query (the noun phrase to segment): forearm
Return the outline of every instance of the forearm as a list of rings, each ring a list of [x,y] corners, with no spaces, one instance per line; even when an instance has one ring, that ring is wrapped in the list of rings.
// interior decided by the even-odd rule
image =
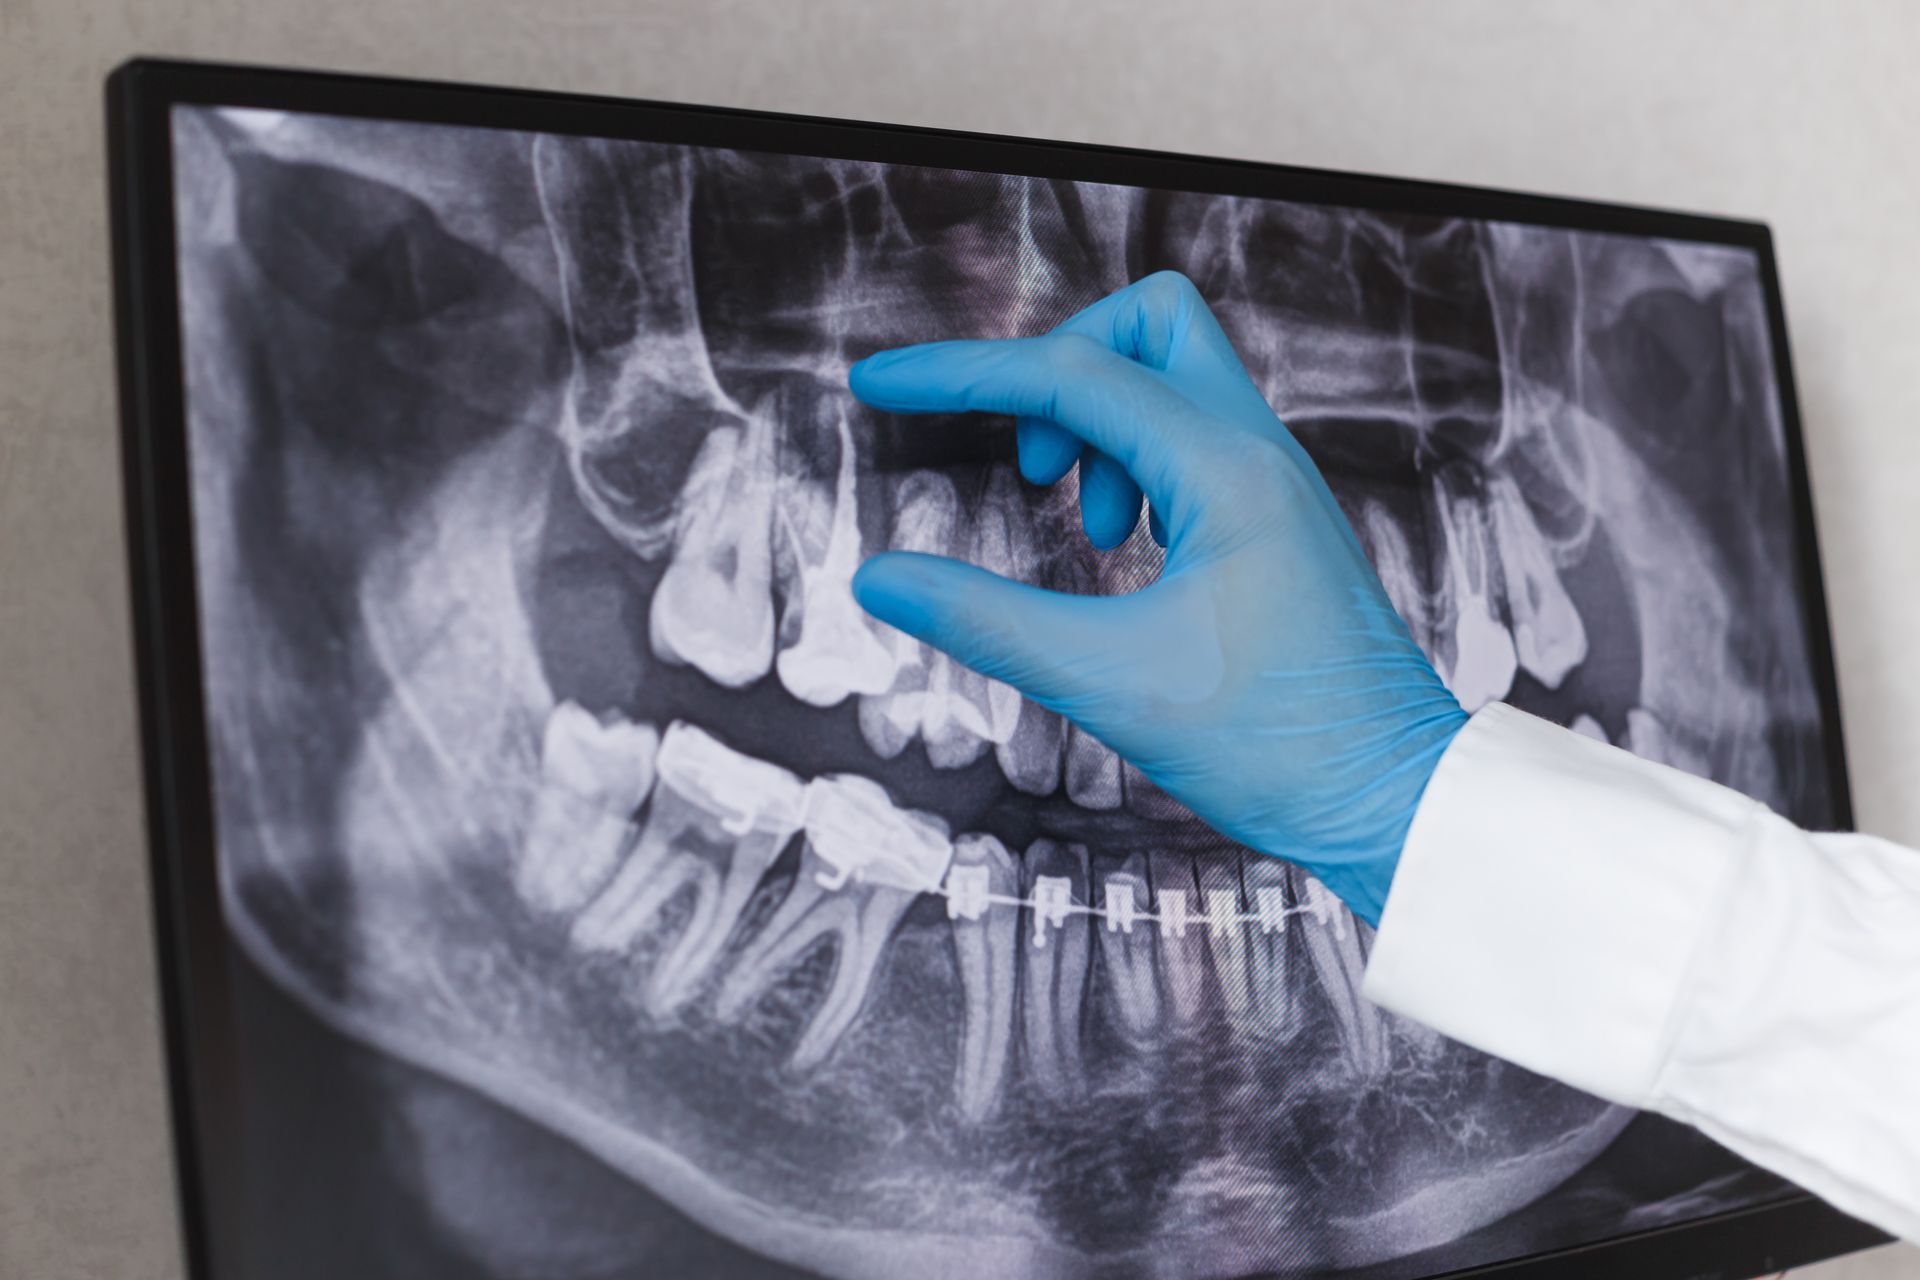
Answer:
[[[1808,834],[1734,791],[1634,757],[1501,705],[1479,712],[1444,756],[1414,817],[1365,980],[1367,998],[1468,1044],[1611,1100],[1677,1117],[1848,1211],[1911,1238],[1920,1238],[1920,908],[1920,854],[1868,836]]]

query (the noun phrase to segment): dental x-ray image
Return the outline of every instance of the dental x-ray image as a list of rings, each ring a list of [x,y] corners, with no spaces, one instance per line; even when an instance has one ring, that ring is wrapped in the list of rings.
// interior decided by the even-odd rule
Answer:
[[[283,1276],[1414,1277],[1597,1240],[1795,1194],[1691,1133],[1553,1084],[1379,1012],[1358,995],[1372,934],[1311,877],[1216,837],[1095,739],[866,617],[847,589],[861,558],[887,546],[951,554],[1062,592],[1125,592],[1160,564],[1146,529],[1104,556],[1079,531],[1071,483],[1041,491],[1018,479],[1006,420],[891,418],[850,398],[849,362],[906,341],[1039,333],[1129,280],[1171,267],[1197,283],[1275,409],[1319,462],[1416,638],[1469,710],[1500,699],[1754,795],[1807,825],[1831,823],[1835,804],[1795,564],[1789,466],[1756,257],[1725,246],[923,167],[258,111],[176,108],[172,129],[195,547],[223,912],[235,951],[259,1273]]]

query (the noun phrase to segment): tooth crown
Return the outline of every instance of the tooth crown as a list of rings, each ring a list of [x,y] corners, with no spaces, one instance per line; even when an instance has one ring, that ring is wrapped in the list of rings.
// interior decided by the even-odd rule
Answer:
[[[651,726],[620,721],[604,725],[591,713],[570,700],[559,705],[549,717],[542,740],[542,770],[544,779],[614,812],[626,813],[637,807],[652,782],[657,736]]]
[[[937,892],[952,860],[953,847],[942,822],[928,815],[896,808],[883,787],[867,778],[846,774],[821,776],[805,785],[804,820],[810,850],[833,870],[820,881],[825,888],[838,888],[852,880],[914,893]]]
[[[661,741],[655,764],[660,781],[715,816],[723,828],[738,836],[756,828],[794,830],[800,825],[803,812],[803,785],[793,772],[735,751],[696,726],[677,721],[668,728]]]

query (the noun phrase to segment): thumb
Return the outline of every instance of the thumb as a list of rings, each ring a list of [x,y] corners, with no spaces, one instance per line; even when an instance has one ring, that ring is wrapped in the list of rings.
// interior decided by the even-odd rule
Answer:
[[[909,552],[885,552],[872,557],[853,575],[852,590],[858,603],[876,618],[944,652],[975,671],[1009,685],[1050,709],[1076,714],[1090,696],[1097,697],[1103,677],[1092,669],[1102,654],[1111,654],[1110,598],[1067,595],[1029,586],[954,559]]]

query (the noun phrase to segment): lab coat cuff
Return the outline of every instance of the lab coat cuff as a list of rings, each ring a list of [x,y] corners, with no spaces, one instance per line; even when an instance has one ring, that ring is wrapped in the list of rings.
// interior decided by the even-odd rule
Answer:
[[[1416,811],[1385,905],[1363,985],[1365,998],[1471,1046],[1617,1103],[1649,1106],[1683,1010],[1689,967],[1715,918],[1713,906],[1737,860],[1744,832],[1765,810],[1736,791],[1654,763],[1499,703],[1476,712],[1443,755]]]

